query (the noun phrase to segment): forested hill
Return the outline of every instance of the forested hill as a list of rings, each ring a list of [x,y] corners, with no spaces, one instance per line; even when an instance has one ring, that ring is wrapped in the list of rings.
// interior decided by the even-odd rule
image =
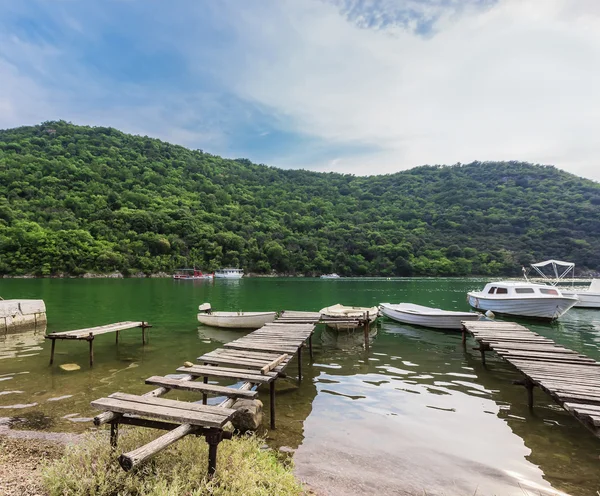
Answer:
[[[242,267],[248,272],[316,275],[335,271],[343,275],[507,275],[520,273],[521,265],[551,257],[574,261],[579,268],[600,269],[600,185],[555,168],[521,163],[474,163],[444,167],[425,166],[390,175],[368,177],[281,169],[253,164],[247,160],[229,160],[145,137],[128,135],[111,128],[84,127],[62,122],[48,122],[41,125],[0,131],[0,274],[49,274],[120,271],[124,273],[169,271],[187,265],[209,270],[224,266]]]

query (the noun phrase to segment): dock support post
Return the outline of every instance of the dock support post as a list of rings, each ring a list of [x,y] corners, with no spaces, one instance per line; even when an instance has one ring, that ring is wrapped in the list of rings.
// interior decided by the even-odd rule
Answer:
[[[92,332],[90,332],[88,337],[87,339],[89,343],[89,356],[90,366],[93,366],[94,357],[93,352],[93,344],[94,336]]]
[[[364,324],[364,343],[365,349],[369,349],[369,334],[370,328],[369,311],[367,311],[366,314],[366,320]]]
[[[202,404],[205,405],[207,404],[207,399],[208,395],[205,393],[203,393],[202,396]],[[204,384],[208,384],[208,377],[206,376],[203,377],[203,382]]]
[[[524,384],[527,390],[527,395],[528,407],[531,411],[533,408],[533,391],[534,385],[530,380],[526,379],[524,382]]]
[[[51,350],[50,365],[52,365],[54,360],[55,349],[56,339],[51,339],[52,343],[51,346]]]
[[[269,383],[270,390],[270,428],[274,431],[276,427],[275,414],[275,380],[274,380]]]
[[[309,349],[310,360],[312,361],[313,359],[313,355],[312,338],[312,334],[311,334],[308,339]]]
[[[467,334],[466,329],[463,323],[462,332],[462,341],[463,347],[466,347],[466,342]]]
[[[209,446],[208,469],[208,475],[209,479],[213,477],[216,471],[217,457],[217,451],[219,443],[223,440],[223,431],[220,429],[209,429],[205,435],[205,439]]]
[[[298,349],[298,381],[300,382],[302,379],[302,347],[301,345]]]
[[[146,328],[143,324],[142,327],[142,341],[144,346],[146,343],[146,334],[145,336],[146,330],[145,332]]]
[[[116,337],[115,344],[118,344],[119,340],[119,332],[117,329],[116,333]]]
[[[114,421],[110,423],[111,428],[110,433],[110,444],[113,449],[117,447],[118,439],[118,421]]]

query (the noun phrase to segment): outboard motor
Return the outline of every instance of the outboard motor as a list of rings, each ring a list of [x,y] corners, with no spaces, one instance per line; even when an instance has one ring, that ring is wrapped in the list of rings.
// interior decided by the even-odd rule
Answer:
[[[212,308],[210,303],[204,303],[200,305],[199,305],[198,309],[201,313],[202,312],[209,314],[212,313]]]

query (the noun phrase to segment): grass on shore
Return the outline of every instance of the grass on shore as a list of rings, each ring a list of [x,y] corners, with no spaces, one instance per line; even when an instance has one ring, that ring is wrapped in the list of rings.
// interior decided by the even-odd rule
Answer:
[[[262,496],[272,495],[291,496],[307,494],[293,475],[291,462],[282,462],[272,450],[261,450],[262,439],[254,437],[237,437],[224,441],[219,445],[216,477],[210,481],[206,479],[208,458],[207,444],[202,437],[188,436],[167,448],[137,469],[130,472],[123,471],[117,461],[118,455],[142,446],[156,437],[156,431],[121,428],[117,451],[111,450],[107,431],[86,434],[84,442],[67,447],[64,457],[47,465],[43,471],[43,483],[51,496],[142,496],[190,496],[213,495],[219,496],[250,495]]]

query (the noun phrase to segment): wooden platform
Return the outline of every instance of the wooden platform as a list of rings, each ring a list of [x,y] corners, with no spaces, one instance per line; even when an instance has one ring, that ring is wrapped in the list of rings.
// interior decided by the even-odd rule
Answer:
[[[597,436],[600,437],[600,363],[582,354],[564,347],[516,323],[502,322],[478,321],[474,322],[463,322],[463,343],[468,332],[479,344],[479,350],[485,365],[485,351],[492,350],[519,370],[524,376],[524,380],[517,383],[527,388],[529,408],[533,407],[533,387],[538,387],[552,397],[555,401],[572,414]]]
[[[76,330],[52,333],[45,336],[46,339],[52,340],[50,363],[52,366],[54,359],[56,340],[68,339],[75,340],[84,340],[89,342],[89,348],[90,366],[92,366],[94,361],[93,346],[93,341],[96,336],[112,332],[116,332],[116,343],[118,343],[119,335],[120,331],[133,328],[142,328],[142,343],[146,344],[145,333],[145,329],[151,327],[148,323],[136,321],[126,321],[106,325]]]

